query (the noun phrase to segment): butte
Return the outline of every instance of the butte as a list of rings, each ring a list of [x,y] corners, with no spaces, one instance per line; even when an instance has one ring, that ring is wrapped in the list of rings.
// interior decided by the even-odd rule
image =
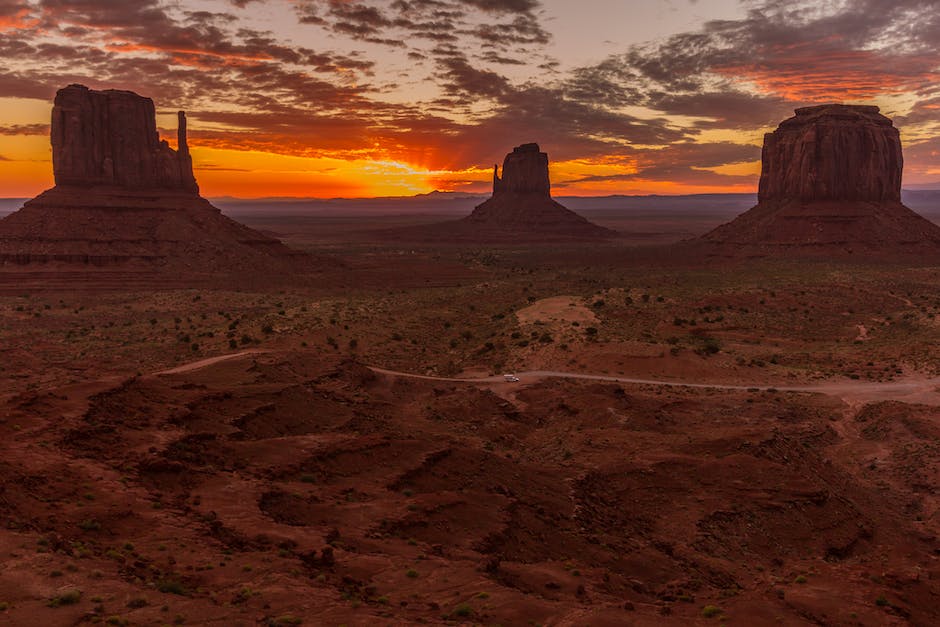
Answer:
[[[616,237],[618,233],[594,224],[552,199],[548,156],[535,142],[517,147],[505,157],[500,178],[498,165],[494,167],[493,196],[475,208],[471,215],[453,222],[397,230],[399,235],[414,235],[421,238],[462,242],[547,242],[592,240]]]
[[[903,205],[900,198],[903,159],[899,132],[890,119],[880,114],[878,107],[834,104],[800,108],[764,139],[758,205],[732,221],[715,229],[694,242],[705,246],[710,254],[721,256],[823,256],[872,255],[882,258],[940,254],[940,228]]]
[[[29,201],[19,210],[0,221],[0,264],[6,270],[90,270],[99,274],[104,269],[156,273],[182,280],[194,276],[279,271],[303,266],[311,259],[286,247],[278,240],[229,219],[200,195],[187,142],[185,112],[178,112],[178,146],[176,151],[158,137],[153,100],[128,91],[94,91],[80,85],[71,85],[57,92],[50,125],[55,186]]]

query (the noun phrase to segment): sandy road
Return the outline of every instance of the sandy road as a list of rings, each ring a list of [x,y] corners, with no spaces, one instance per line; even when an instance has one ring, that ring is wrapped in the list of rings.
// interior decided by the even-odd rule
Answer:
[[[685,388],[739,391],[767,391],[817,393],[833,396],[853,401],[904,400],[940,406],[940,378],[913,378],[901,381],[883,382],[850,381],[835,381],[815,385],[797,386],[759,384],[751,385],[739,385],[677,381],[597,375],[556,371],[527,371],[514,373],[521,381],[517,384],[507,383],[507,385],[517,385],[536,382],[548,378],[555,378]],[[487,384],[505,383],[503,376],[472,378],[455,378],[427,376],[373,367],[369,367],[372,371],[385,375],[432,381]]]
[[[456,383],[483,384],[525,385],[551,378],[685,388],[736,391],[770,391],[808,393],[817,393],[840,398],[852,404],[889,400],[894,400],[940,406],[940,377],[910,377],[901,381],[877,382],[844,380],[801,386],[757,384],[723,384],[625,377],[541,370],[514,373],[521,380],[517,383],[507,383],[503,376],[466,378],[452,377],[437,377],[368,366],[375,373],[389,376],[421,380]],[[158,375],[169,375],[191,372],[223,362],[249,356],[272,353],[269,349],[253,349],[199,360],[154,373]]]
[[[153,373],[156,375],[165,375],[185,373],[197,370],[223,362],[248,356],[269,353],[272,351],[261,349],[253,349],[236,353],[228,354],[200,360],[181,365],[173,368]]]

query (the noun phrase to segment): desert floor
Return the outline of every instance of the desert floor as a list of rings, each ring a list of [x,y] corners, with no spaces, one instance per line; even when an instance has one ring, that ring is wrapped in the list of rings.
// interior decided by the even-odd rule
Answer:
[[[471,246],[409,242],[388,232],[441,218],[433,215],[348,217],[248,216],[245,221],[330,261],[311,275],[269,277],[166,277],[138,268],[0,268],[0,532],[0,623],[52,625],[394,625],[409,624],[576,625],[740,624],[930,625],[940,623],[940,350],[940,266],[852,260],[693,259],[669,244],[714,227],[724,216],[625,215],[607,211],[589,217],[626,235],[605,244]]]

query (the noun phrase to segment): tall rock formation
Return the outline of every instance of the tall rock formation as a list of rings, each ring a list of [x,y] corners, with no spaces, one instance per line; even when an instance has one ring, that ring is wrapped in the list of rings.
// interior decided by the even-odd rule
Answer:
[[[306,257],[290,250],[279,241],[229,219],[199,195],[188,144],[185,112],[178,113],[178,146],[175,151],[157,135],[154,101],[128,91],[94,91],[80,85],[71,85],[57,92],[52,113],[51,138],[55,186],[26,203],[23,208],[0,221],[0,266],[118,266],[154,269],[190,270],[202,274],[293,268]]]
[[[71,85],[57,92],[52,114],[51,132],[54,177],[57,185],[89,186],[114,186],[132,189],[155,189],[181,191],[198,194],[199,190],[194,176],[186,138],[185,112],[179,112],[178,150],[173,150],[166,141],[160,140],[155,123],[155,108],[152,100],[128,91],[111,90],[95,91],[81,85]]]
[[[703,236],[702,241],[720,248],[720,255],[775,253],[850,254],[871,251],[887,253],[940,249],[940,228],[901,204],[902,151],[899,133],[890,119],[880,114],[878,107],[835,104],[796,109],[795,116],[782,122],[774,132],[765,135],[759,191],[759,204],[733,221]]]
[[[825,201],[865,201],[879,203],[900,202],[903,161],[899,132],[888,118],[879,113],[879,108],[874,106],[822,105],[798,109],[795,116],[783,122],[776,131],[766,136],[762,156],[762,173],[759,189],[759,202],[796,199],[806,203]]]
[[[547,153],[541,152],[538,144],[530,143],[517,147],[505,157],[503,167],[503,179],[498,176],[498,166],[494,166],[494,196],[509,193],[525,194],[529,193],[550,196],[549,162]]]
[[[471,227],[470,236],[474,233],[485,238],[499,237],[516,238],[530,235],[537,238],[548,236],[554,239],[586,239],[610,237],[616,233],[592,223],[553,200],[551,196],[548,155],[541,151],[538,144],[530,143],[517,147],[505,157],[500,178],[498,166],[494,168],[493,196],[475,209],[471,215],[461,221],[462,226]]]

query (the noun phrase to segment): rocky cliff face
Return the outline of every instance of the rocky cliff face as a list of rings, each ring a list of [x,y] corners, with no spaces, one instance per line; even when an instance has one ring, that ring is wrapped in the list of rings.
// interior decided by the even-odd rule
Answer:
[[[940,253],[940,227],[913,212],[900,202],[903,161],[899,132],[877,107],[831,104],[798,109],[795,116],[781,123],[776,131],[765,136],[758,205],[731,222],[721,226],[700,238],[723,256],[748,256],[769,254],[838,256],[873,253],[879,256],[932,255]]]
[[[127,189],[146,190],[154,189],[180,191],[199,194],[187,145],[185,113],[179,112],[179,150],[173,150],[165,141],[161,141],[156,128],[154,104],[152,100],[128,91],[94,91],[80,85],[71,85],[57,92],[52,115],[52,132],[53,166],[56,184],[71,186],[113,186]]]
[[[45,266],[50,268],[119,267],[130,272],[155,273],[185,283],[194,275],[235,276],[273,272],[279,275],[312,267],[313,259],[286,247],[282,242],[231,220],[199,195],[187,142],[185,113],[179,112],[178,151],[159,139],[156,128],[154,103],[149,99],[127,91],[95,91],[74,84],[57,92],[52,117],[53,162],[56,186],[26,203],[22,209],[0,220],[0,266]]]
[[[502,178],[499,177],[498,172],[494,172],[494,196],[506,193],[530,193],[550,196],[550,184],[548,166],[549,162],[547,153],[541,152],[538,144],[532,143],[518,146],[504,158]]]
[[[778,129],[765,137],[759,195],[760,202],[776,199],[797,199],[803,202],[828,201],[900,202],[903,161],[899,132],[888,118],[880,114],[878,107],[832,104],[798,109],[795,116],[781,123]]]

